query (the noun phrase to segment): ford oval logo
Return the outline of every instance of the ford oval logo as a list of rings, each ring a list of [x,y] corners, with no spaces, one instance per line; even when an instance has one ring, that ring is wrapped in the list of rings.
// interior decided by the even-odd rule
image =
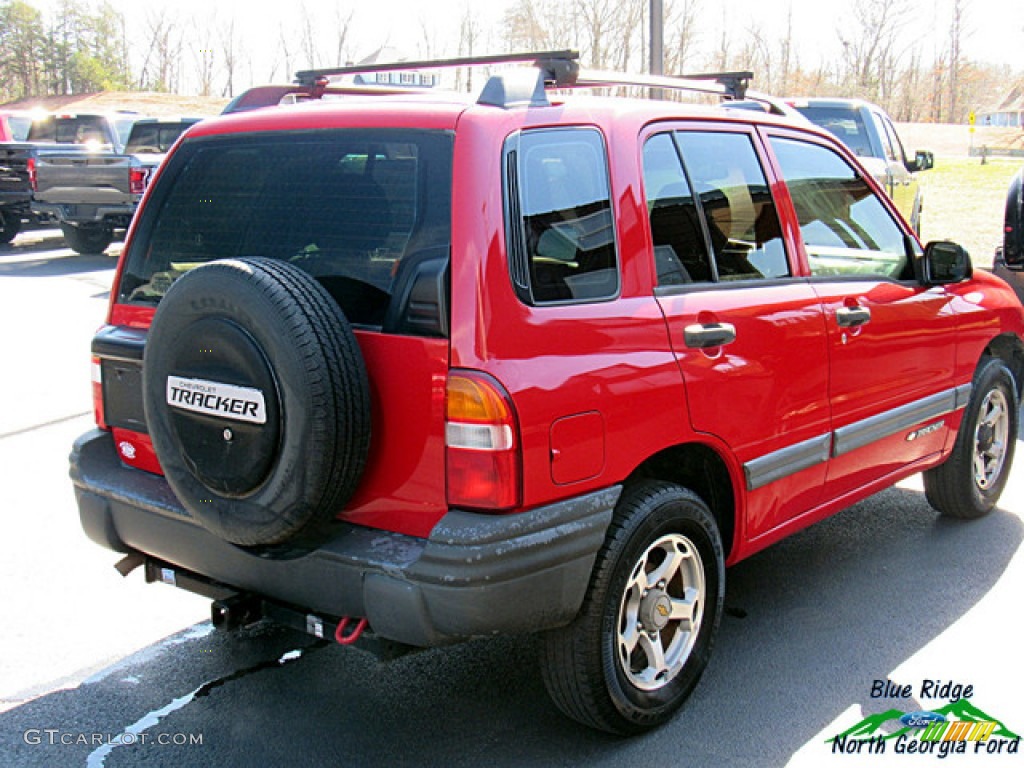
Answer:
[[[941,714],[929,711],[919,711],[915,712],[907,713],[900,717],[900,721],[904,726],[919,728],[923,728],[934,722],[945,722],[946,718]]]

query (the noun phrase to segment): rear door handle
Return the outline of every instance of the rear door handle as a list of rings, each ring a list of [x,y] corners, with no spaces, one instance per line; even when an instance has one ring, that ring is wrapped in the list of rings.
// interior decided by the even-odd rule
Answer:
[[[869,322],[871,318],[870,308],[856,306],[854,307],[843,307],[836,310],[836,317],[838,326],[848,328],[861,326]]]
[[[705,324],[695,324],[684,327],[684,342],[687,347],[697,349],[704,349],[728,345],[736,340],[736,331],[734,325],[727,323],[709,323]]]

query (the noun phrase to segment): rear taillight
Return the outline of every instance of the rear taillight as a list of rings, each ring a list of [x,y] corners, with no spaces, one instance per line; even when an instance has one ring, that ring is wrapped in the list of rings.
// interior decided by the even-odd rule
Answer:
[[[33,192],[37,192],[37,179],[36,162],[35,158],[29,158],[26,163],[27,174],[30,185]]]
[[[101,429],[106,429],[103,401],[102,369],[101,362],[99,357],[93,356],[91,365],[92,375],[92,390],[95,422]]]
[[[129,172],[129,190],[131,194],[136,194],[140,195],[145,191],[148,175],[148,169],[141,167],[132,167]]]
[[[495,379],[484,373],[468,371],[452,371],[447,379],[446,408],[447,496],[449,506],[496,510],[513,509],[521,504],[521,460],[517,420],[509,395]]]

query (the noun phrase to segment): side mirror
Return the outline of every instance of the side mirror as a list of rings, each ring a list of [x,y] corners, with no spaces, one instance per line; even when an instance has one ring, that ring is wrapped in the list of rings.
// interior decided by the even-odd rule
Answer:
[[[909,171],[922,171],[930,169],[934,167],[934,156],[931,151],[917,150],[915,154],[915,160],[906,163],[907,167]]]
[[[1002,256],[1007,266],[1015,267],[1024,266],[1024,168],[1012,180],[1008,192],[1006,204]]]
[[[931,241],[925,248],[923,259],[924,273],[924,282],[928,285],[941,285],[957,283],[967,279],[973,275],[973,269],[968,252],[961,245],[948,241]]]

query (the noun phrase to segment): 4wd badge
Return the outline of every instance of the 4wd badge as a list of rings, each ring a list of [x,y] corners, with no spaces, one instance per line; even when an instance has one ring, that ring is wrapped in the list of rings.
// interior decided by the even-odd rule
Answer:
[[[261,390],[199,379],[191,379],[168,375],[166,390],[166,402],[173,407],[223,418],[259,424],[267,423],[266,410],[263,394]]]

